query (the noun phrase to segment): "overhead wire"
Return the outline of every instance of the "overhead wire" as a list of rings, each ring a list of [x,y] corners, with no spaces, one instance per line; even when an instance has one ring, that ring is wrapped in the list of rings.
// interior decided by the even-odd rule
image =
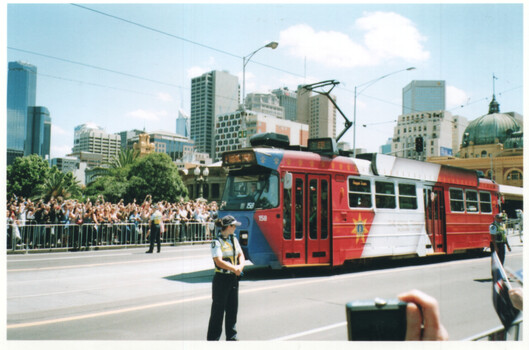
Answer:
[[[88,11],[90,11],[111,18],[157,33],[164,35],[195,45],[211,50],[233,57],[243,60],[244,56],[240,56],[224,50],[216,48],[212,46],[207,45],[173,34],[127,19],[114,15],[85,6],[77,4],[70,4],[72,5]],[[260,62],[252,60],[253,63],[282,72],[296,76],[300,77],[304,77],[304,75],[295,73],[273,66]]]

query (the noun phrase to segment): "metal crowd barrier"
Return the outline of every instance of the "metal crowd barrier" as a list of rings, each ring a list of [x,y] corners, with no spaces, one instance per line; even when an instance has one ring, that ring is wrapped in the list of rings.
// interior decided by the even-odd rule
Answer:
[[[506,232],[507,236],[518,236],[520,240],[521,243],[523,243],[523,220],[518,218],[519,219],[508,219],[506,222]]]
[[[522,339],[520,333],[522,329],[523,318],[518,318],[520,319],[515,320],[508,332],[502,325],[497,327],[463,340],[470,341],[499,341],[512,340],[517,341]]]
[[[105,223],[96,225],[92,223],[85,223],[81,224],[35,224],[21,225],[7,224],[7,252],[28,251],[94,249],[98,247],[120,247],[148,245],[150,241],[148,234],[149,230],[149,223],[121,223],[109,224]],[[163,244],[174,244],[180,242],[201,242],[211,240],[214,234],[214,225],[210,222],[189,222],[185,223],[164,223],[164,231],[161,238]]]

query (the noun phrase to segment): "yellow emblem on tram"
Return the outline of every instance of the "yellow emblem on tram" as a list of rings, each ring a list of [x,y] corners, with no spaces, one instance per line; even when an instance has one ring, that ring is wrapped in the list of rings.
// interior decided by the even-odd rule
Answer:
[[[362,217],[360,213],[359,216],[357,220],[352,219],[355,226],[352,231],[352,233],[356,235],[356,243],[360,242],[361,240],[364,244],[366,241],[366,236],[368,233],[368,229],[366,225],[367,221],[367,219],[362,219]]]

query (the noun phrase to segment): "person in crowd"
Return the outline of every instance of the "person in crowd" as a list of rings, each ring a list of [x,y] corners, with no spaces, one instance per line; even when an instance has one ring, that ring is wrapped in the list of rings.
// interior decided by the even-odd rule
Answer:
[[[36,202],[20,197],[7,200],[7,209],[12,210],[17,218],[18,228],[24,242],[29,248],[60,247],[71,247],[75,241],[77,248],[93,245],[143,243],[136,238],[148,232],[141,232],[140,225],[142,223],[149,228],[149,221],[154,211],[151,206],[152,200],[149,195],[142,204],[134,202],[125,205],[122,200],[115,204],[104,200],[100,195],[97,200],[93,202],[88,199],[83,203],[72,199],[52,198],[47,202],[40,200]],[[173,203],[167,201],[159,202],[164,208],[162,213],[165,226],[165,235],[162,239],[175,239],[175,241],[185,241],[190,239],[209,240],[214,232],[214,221],[218,214],[216,203],[197,202],[181,200]],[[138,233],[137,237],[134,232]]]
[[[212,303],[207,335],[207,340],[219,340],[222,332],[222,326],[225,315],[225,320],[226,340],[238,340],[236,327],[238,308],[238,299],[239,279],[243,272],[245,260],[241,247],[237,239],[234,235],[235,230],[240,224],[233,216],[227,215],[221,219],[217,219],[215,223],[217,227],[221,228],[220,234],[216,238],[212,240],[212,256],[215,267],[215,272],[212,283]]]

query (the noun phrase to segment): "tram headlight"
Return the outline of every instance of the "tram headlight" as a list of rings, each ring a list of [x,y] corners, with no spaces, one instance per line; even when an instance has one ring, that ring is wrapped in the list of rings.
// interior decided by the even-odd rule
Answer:
[[[248,232],[246,231],[241,231],[239,235],[239,240],[241,245],[247,246],[248,244]]]

